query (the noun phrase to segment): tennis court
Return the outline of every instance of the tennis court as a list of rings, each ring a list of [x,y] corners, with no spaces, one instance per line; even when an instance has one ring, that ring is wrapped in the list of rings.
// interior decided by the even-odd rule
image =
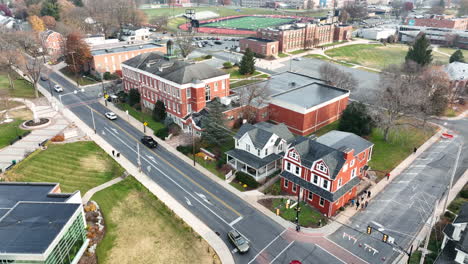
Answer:
[[[241,29],[256,30],[259,28],[273,27],[276,26],[289,23],[295,21],[295,19],[291,18],[268,17],[258,16],[242,16],[244,17],[239,17],[222,20],[199,25],[202,27],[221,28]]]

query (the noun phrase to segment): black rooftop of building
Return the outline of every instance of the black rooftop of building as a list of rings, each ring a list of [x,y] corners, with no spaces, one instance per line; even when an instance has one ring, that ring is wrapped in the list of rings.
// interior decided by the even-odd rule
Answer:
[[[57,194],[51,193],[57,184],[55,183],[12,183],[2,182],[0,185],[0,208],[4,209],[13,207],[19,202],[31,201],[36,202],[65,202],[72,194],[63,194],[61,193]]]

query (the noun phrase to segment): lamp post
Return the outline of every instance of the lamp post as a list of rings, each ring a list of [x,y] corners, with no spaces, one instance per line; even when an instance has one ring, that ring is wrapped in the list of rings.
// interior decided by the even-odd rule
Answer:
[[[192,122],[191,137],[192,135],[192,152],[193,160],[193,164],[194,168],[196,166],[195,153],[195,146],[194,129],[194,125],[193,120],[191,120]]]

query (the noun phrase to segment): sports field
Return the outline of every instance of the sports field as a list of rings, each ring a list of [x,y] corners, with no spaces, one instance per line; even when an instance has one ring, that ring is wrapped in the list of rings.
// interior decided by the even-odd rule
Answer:
[[[256,30],[259,28],[263,28],[276,26],[289,23],[296,19],[290,18],[264,17],[260,16],[245,16],[243,17],[235,18],[223,20],[217,22],[213,22],[199,25],[202,27],[224,28],[239,29]]]

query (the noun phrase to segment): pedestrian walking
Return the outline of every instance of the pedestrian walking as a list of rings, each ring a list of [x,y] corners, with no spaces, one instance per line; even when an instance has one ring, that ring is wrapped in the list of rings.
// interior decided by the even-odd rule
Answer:
[[[364,205],[364,208],[367,208],[368,204],[368,201],[366,201]]]
[[[390,173],[387,173],[386,175],[387,179],[388,181],[390,177]]]
[[[370,198],[371,194],[371,193],[370,189],[368,192],[367,190],[367,197]]]
[[[116,151],[112,150],[112,155],[115,156],[115,152]]]
[[[362,209],[366,208],[363,206],[365,206],[364,202],[361,206],[361,210]],[[366,202],[367,202],[367,201],[366,200]]]
[[[118,153],[116,155],[118,159],[120,157],[120,153]]]
[[[355,203],[355,200],[353,198],[351,201],[351,206],[353,207]]]
[[[413,153],[415,154],[417,152],[417,148],[415,147],[414,146]]]
[[[359,199],[356,203],[356,210],[358,210],[360,205]]]

